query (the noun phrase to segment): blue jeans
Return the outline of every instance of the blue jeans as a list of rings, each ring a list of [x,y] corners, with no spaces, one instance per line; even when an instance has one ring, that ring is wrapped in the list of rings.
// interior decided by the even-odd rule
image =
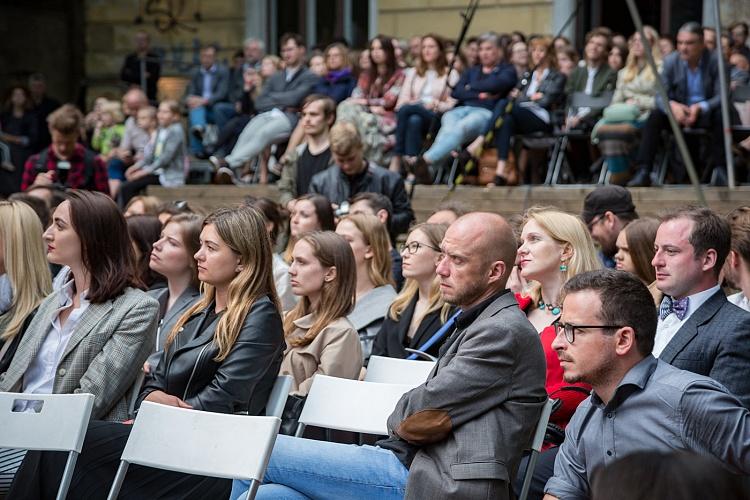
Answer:
[[[485,128],[487,123],[492,118],[492,111],[484,108],[472,106],[461,106],[446,112],[442,117],[440,130],[430,148],[423,156],[430,163],[436,163],[448,157],[451,151],[458,149],[461,145],[474,139],[480,135]]]
[[[328,499],[332,500],[367,499],[402,499],[405,493],[408,471],[392,452],[375,446],[347,445],[278,435],[265,475],[264,484],[260,486],[256,498],[260,500],[273,499]],[[234,480],[230,498],[243,500],[250,482]]]
[[[220,129],[236,114],[233,103],[223,102],[219,102],[211,106],[201,106],[194,108],[189,111],[189,124],[191,128],[194,126],[204,126],[209,123],[213,123]],[[190,147],[192,154],[198,154],[203,152],[203,143],[189,133]]]
[[[397,113],[397,122],[395,134],[396,138],[396,142],[393,152],[397,155],[417,156],[421,152],[422,145],[431,124],[436,115],[435,113],[427,109],[422,104],[408,104],[401,107]]]

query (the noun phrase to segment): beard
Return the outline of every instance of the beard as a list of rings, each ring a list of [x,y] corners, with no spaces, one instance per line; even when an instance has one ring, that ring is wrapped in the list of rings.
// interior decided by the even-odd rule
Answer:
[[[473,304],[487,289],[488,284],[485,282],[480,283],[476,282],[471,282],[466,285],[462,289],[454,288],[454,293],[453,297],[445,298],[446,302],[459,306],[469,304]]]

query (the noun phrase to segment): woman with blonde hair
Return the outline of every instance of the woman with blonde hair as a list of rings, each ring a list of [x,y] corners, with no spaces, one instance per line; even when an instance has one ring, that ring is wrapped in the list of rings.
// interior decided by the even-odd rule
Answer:
[[[158,365],[144,384],[138,402],[147,401],[183,408],[231,414],[243,412],[253,416],[262,414],[280,367],[284,346],[283,330],[272,274],[272,252],[263,217],[254,208],[242,207],[234,209],[218,209],[204,220],[200,238],[200,248],[195,255],[199,278],[203,284],[204,296],[185,312],[173,327]],[[132,426],[123,423],[91,421],[68,495],[74,498],[88,497],[92,491],[107,491],[114,477]],[[231,480],[135,467],[129,470],[120,494],[122,498],[221,498],[229,496]],[[31,474],[31,469],[15,481],[20,490],[28,486],[40,488],[42,498],[54,496],[59,479],[65,461],[54,454],[43,453],[39,474]],[[25,492],[11,491],[11,495],[27,499]]]
[[[350,244],[354,255],[356,267],[356,304],[348,318],[359,333],[365,365],[369,358],[374,340],[378,333],[391,302],[396,297],[395,284],[392,277],[390,250],[390,241],[386,228],[375,215],[355,214],[342,219],[336,228],[336,232]]]
[[[403,274],[406,279],[404,287],[391,304],[388,313],[374,342],[372,355],[402,358],[406,358],[410,355],[404,348],[416,349],[436,357],[443,341],[447,336],[443,336],[426,348],[422,347],[443,327],[451,312],[451,307],[442,300],[436,272],[437,259],[440,254],[439,246],[448,227],[442,224],[419,224],[412,229],[401,249]]]
[[[356,287],[355,260],[350,246],[343,237],[330,231],[309,233],[298,240],[293,249],[293,259],[289,271],[293,291],[301,300],[284,318],[284,329],[287,345],[280,373],[292,375],[294,379],[290,394],[304,396],[308,393],[314,377],[317,373],[343,378],[356,379],[362,367],[362,354],[357,332],[346,317],[354,308]]]
[[[0,206],[0,373],[4,373],[7,369],[28,324],[33,317],[39,304],[52,291],[51,280],[42,238],[43,229],[38,217],[31,207],[21,201],[1,201]]]
[[[646,120],[650,111],[655,107],[656,85],[655,80],[659,76],[654,74],[647,60],[645,49],[640,33],[636,31],[629,39],[629,50],[625,65],[618,73],[617,82],[612,104],[623,103],[632,105],[638,110],[637,121],[642,122]],[[644,26],[644,31],[648,40],[657,69],[661,70],[662,58],[658,43],[660,34],[650,26]]]
[[[520,276],[532,284],[517,297],[520,306],[539,333],[546,357],[547,365],[546,387],[550,398],[561,399],[562,405],[551,418],[551,422],[561,427],[565,426],[580,402],[585,399],[587,386],[580,384],[566,384],[563,380],[563,373],[557,354],[551,345],[556,335],[554,325],[562,311],[561,290],[567,280],[580,273],[600,268],[594,244],[589,232],[580,218],[550,207],[532,207],[525,214],[522,226],[520,246],[517,251]],[[584,387],[584,391],[568,390],[571,386]]]

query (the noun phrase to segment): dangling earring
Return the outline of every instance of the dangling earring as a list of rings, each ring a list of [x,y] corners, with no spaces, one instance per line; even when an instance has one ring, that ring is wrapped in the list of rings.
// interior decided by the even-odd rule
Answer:
[[[559,267],[559,268],[561,272],[565,272],[569,269],[568,268],[564,261],[562,261]]]

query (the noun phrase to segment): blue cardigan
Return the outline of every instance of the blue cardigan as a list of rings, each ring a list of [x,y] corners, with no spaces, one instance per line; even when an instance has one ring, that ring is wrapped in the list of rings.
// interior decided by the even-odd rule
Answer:
[[[496,103],[507,95],[517,82],[515,67],[508,63],[502,62],[489,73],[483,73],[481,64],[474,66],[464,72],[453,90],[452,95],[458,101],[457,106],[475,106],[493,110]],[[492,98],[480,99],[479,94],[486,91],[494,96]]]

